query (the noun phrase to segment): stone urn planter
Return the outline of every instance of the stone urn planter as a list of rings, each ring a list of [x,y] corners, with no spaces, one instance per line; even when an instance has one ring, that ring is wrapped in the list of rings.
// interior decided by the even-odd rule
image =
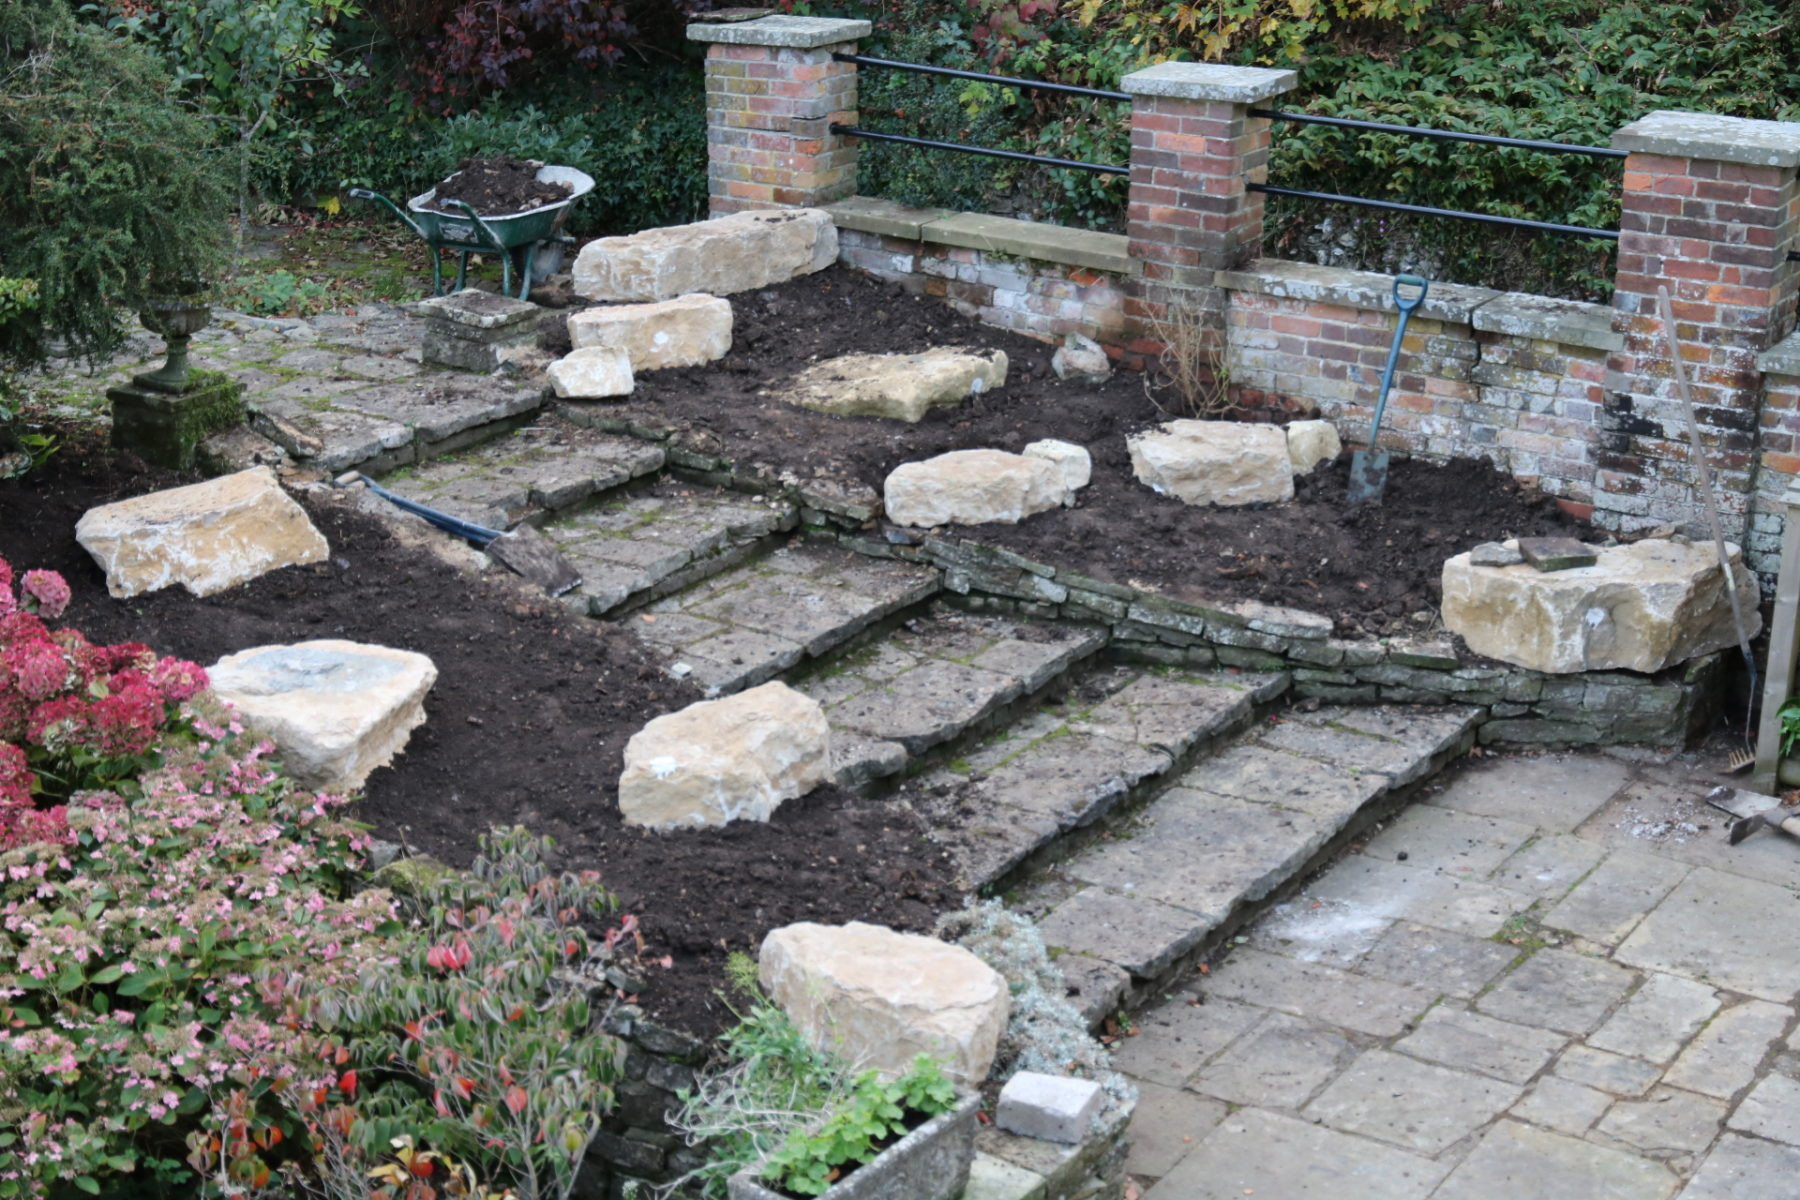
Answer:
[[[157,370],[133,377],[138,386],[158,391],[178,394],[189,390],[191,384],[188,354],[191,336],[209,324],[211,316],[210,304],[201,289],[197,286],[151,297],[139,311],[140,323],[148,330],[165,339],[168,354],[165,364]]]
[[[973,1159],[979,1096],[971,1094],[953,1108],[931,1119],[882,1151],[875,1158],[842,1177],[825,1192],[822,1200],[957,1200],[967,1184]],[[751,1167],[732,1175],[728,1183],[730,1200],[791,1200],[786,1194],[760,1181],[757,1168]]]

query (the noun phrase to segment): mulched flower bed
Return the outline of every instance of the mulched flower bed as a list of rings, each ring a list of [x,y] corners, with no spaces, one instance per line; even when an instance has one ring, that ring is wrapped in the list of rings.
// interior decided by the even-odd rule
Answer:
[[[206,664],[252,645],[341,637],[419,651],[433,658],[440,675],[427,701],[428,718],[394,765],[371,776],[358,815],[384,837],[460,865],[472,858],[478,834],[495,825],[521,824],[557,839],[560,866],[594,868],[645,929],[651,956],[673,954],[674,968],[649,967],[643,1003],[652,1017],[697,1035],[711,1035],[728,1017],[715,995],[727,951],[753,951],[767,930],[795,921],[870,921],[916,931],[959,901],[940,854],[907,811],[827,787],[783,806],[772,822],[661,836],[622,826],[615,799],[624,743],[649,718],[701,698],[693,686],[669,678],[617,627],[579,618],[503,584],[469,576],[394,538],[383,524],[332,498],[312,505],[314,520],[332,545],[331,563],[276,571],[245,586],[199,600],[177,587],[123,601],[109,597],[100,571],[73,538],[75,520],[96,504],[190,480],[112,456],[100,444],[75,445],[26,479],[0,484],[0,554],[21,569],[44,567],[62,571],[75,594],[63,621],[99,641],[142,641],[158,651]]]
[[[1396,459],[1383,502],[1351,506],[1346,499],[1349,455],[1301,480],[1294,504],[1225,509],[1192,507],[1152,492],[1133,478],[1125,437],[1181,415],[1179,397],[1168,390],[1147,391],[1144,374],[1118,371],[1104,386],[1060,382],[1049,367],[1053,346],[980,324],[943,305],[846,268],[836,267],[765,290],[734,296],[734,345],[727,357],[709,366],[642,373],[634,395],[611,410],[644,424],[680,426],[682,442],[748,463],[855,479],[878,491],[894,466],[956,449],[990,447],[1014,451],[1039,438],[1058,438],[1088,447],[1096,471],[1077,508],[1036,515],[1017,526],[985,525],[962,531],[974,540],[1007,546],[1035,559],[1123,582],[1135,580],[1174,594],[1223,601],[1249,599],[1303,608],[1334,617],[1342,634],[1383,633],[1417,626],[1413,613],[1437,611],[1443,559],[1486,540],[1577,531],[1581,525],[1546,498],[1484,463],[1461,461],[1440,465]],[[825,416],[778,401],[769,392],[816,361],[851,352],[900,353],[947,345],[1006,350],[1011,363],[1007,385],[909,425],[890,420]],[[545,344],[566,349],[561,313],[545,320]]]

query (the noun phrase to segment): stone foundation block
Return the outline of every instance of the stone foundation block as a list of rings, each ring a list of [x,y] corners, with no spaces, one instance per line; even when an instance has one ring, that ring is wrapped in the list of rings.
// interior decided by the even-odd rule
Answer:
[[[532,303],[473,288],[466,288],[452,294],[423,301],[419,306],[426,319],[421,361],[463,370],[490,372],[501,368],[522,352],[530,348],[537,338],[533,318],[541,311]]]
[[[902,526],[929,527],[950,524],[1016,523],[1025,517],[1064,505],[1073,495],[1059,467],[1045,459],[1012,454],[996,449],[953,451],[921,462],[905,463],[890,473],[884,484],[884,502],[889,520]]]
[[[1157,492],[1175,496],[1187,504],[1231,506],[1288,501],[1294,497],[1293,469],[1287,436],[1277,426],[1221,421],[1177,420],[1130,439],[1129,446],[1135,477]]]
[[[592,301],[659,301],[694,292],[722,296],[767,286],[826,268],[837,260],[837,232],[829,213],[819,209],[748,211],[692,224],[647,230],[629,236],[596,239],[582,248],[573,270],[573,291]]]
[[[134,384],[107,389],[112,415],[111,442],[114,447],[131,451],[150,464],[184,471],[197,465],[200,445],[212,435],[240,426],[244,419],[243,386],[222,372],[190,371],[190,389],[180,394],[161,392]]]
[[[1094,1081],[1021,1071],[1006,1083],[1000,1095],[995,1120],[1001,1129],[1025,1136],[1073,1145],[1083,1140],[1104,1099],[1103,1089]]]
[[[576,350],[548,366],[546,374],[558,398],[578,400],[604,399],[629,395],[636,389],[632,363],[626,349],[612,346],[593,346]]]

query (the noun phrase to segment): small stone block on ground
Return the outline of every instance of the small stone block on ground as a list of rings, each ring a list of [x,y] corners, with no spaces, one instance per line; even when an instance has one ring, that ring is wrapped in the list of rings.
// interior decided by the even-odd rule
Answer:
[[[89,510],[76,522],[76,538],[106,574],[110,595],[124,599],[179,583],[195,596],[209,596],[278,568],[320,562],[329,556],[329,545],[311,522],[304,509],[283,490],[269,467],[259,467],[195,484],[153,492]]]
[[[1005,1084],[999,1098],[995,1119],[1001,1129],[1020,1135],[1067,1144],[1076,1144],[1084,1138],[1103,1101],[1103,1091],[1099,1084],[1088,1080],[1021,1071]]]
[[[1290,460],[1295,474],[1307,474],[1321,464],[1334,461],[1342,452],[1341,439],[1335,427],[1327,420],[1303,420],[1289,423],[1285,428]]]
[[[1540,572],[1550,572],[1594,565],[1598,560],[1598,548],[1582,544],[1574,538],[1558,537],[1528,537],[1518,539],[1517,546],[1521,558]]]
[[[632,361],[626,349],[610,346],[591,346],[575,350],[548,366],[547,376],[558,398],[579,400],[602,399],[630,395],[635,387]]]
[[[1072,495],[1060,466],[1039,457],[1029,457],[991,449],[956,450],[921,462],[903,463],[891,472],[884,483],[884,503],[888,518],[896,524],[924,528],[950,524],[1016,523],[1026,517],[1064,505]]]
[[[211,666],[208,671],[214,693],[237,708],[247,726],[274,741],[287,773],[305,786],[337,795],[358,791],[372,771],[387,764],[404,749],[412,730],[425,721],[423,702],[438,674],[430,658],[414,652],[329,638],[295,644],[256,647],[230,655]]]

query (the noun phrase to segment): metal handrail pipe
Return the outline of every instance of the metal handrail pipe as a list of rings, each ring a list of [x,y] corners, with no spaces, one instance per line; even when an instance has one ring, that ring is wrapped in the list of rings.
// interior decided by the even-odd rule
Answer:
[[[857,127],[833,123],[828,126],[831,133],[875,141],[882,141],[1039,164],[1052,167],[1082,170],[1103,174],[1128,175],[1131,171],[1126,167],[1095,163],[915,137],[907,135],[876,132]]]
[[[1568,153],[1604,158],[1626,158],[1629,152],[1620,149],[1427,128],[1392,124],[1269,109],[1251,108],[1250,115],[1274,120],[1319,125],[1370,132],[1451,140],[1552,153]]]
[[[1620,237],[1619,231],[1509,217],[1459,210],[1454,210],[1339,194],[1310,191],[1263,184],[1246,184],[1247,190],[1266,194],[1347,204],[1381,210],[1464,220],[1567,236],[1616,240]]]
[[[1115,101],[1129,102],[1133,98],[1129,93],[1084,87],[1075,85],[1025,79],[840,52],[834,52],[832,58],[836,61],[866,66],[900,70],[991,83],[1004,86]]]

